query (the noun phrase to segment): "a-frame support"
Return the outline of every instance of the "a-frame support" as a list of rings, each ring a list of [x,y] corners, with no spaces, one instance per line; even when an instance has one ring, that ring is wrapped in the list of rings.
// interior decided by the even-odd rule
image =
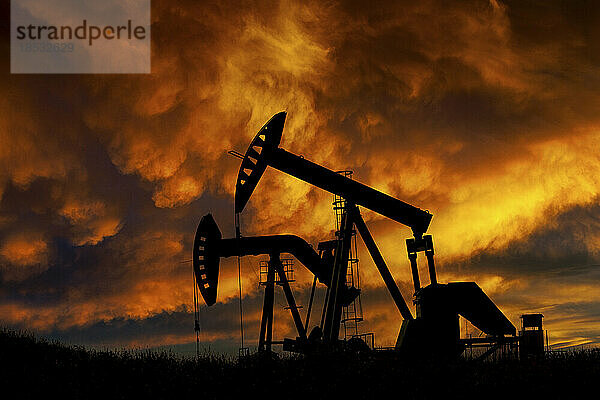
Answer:
[[[306,329],[302,322],[291,288],[288,281],[280,258],[280,254],[275,253],[270,255],[268,264],[267,277],[261,322],[261,327],[259,337],[259,346],[257,350],[270,352],[273,342],[272,337],[273,317],[274,295],[274,287],[276,282],[275,273],[278,277],[277,283],[282,286],[293,319],[299,336],[303,340],[307,340]]]

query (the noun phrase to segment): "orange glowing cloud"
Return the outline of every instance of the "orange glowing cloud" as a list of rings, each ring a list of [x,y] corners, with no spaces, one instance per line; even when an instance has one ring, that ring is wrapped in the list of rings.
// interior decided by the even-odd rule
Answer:
[[[58,213],[70,222],[74,227],[74,244],[79,246],[82,245],[95,245],[107,237],[113,236],[118,233],[122,223],[118,217],[114,215],[114,211],[109,209],[104,203],[97,201],[83,202],[79,200],[74,200],[64,205]]]
[[[5,238],[0,245],[0,260],[4,261],[0,267],[3,278],[7,283],[14,282],[21,282],[33,276],[37,276],[47,270],[49,252],[48,245],[45,239],[40,233],[24,232],[14,234]]]
[[[46,261],[47,251],[47,244],[41,237],[33,238],[29,235],[22,234],[20,235],[16,235],[5,239],[0,250],[0,254],[9,263],[21,266],[29,266],[37,264],[42,264]]]

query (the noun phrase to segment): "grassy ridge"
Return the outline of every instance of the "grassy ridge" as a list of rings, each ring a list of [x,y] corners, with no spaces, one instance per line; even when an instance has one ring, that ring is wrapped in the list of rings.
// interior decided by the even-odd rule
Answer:
[[[306,358],[286,358],[275,360],[251,358],[243,362],[206,354],[198,359],[185,359],[168,353],[95,351],[53,343],[24,334],[5,330],[0,333],[0,381],[6,393],[14,390],[18,398],[49,397],[87,399],[175,398],[219,399],[259,397],[284,399],[337,398],[432,398],[521,398],[528,397],[552,399],[557,398],[573,399],[590,388],[593,394],[600,379],[600,350],[591,350],[549,355],[544,359],[521,361],[505,361],[481,363],[464,361],[451,363],[429,362],[408,362],[389,357],[352,356],[345,354],[332,354]]]

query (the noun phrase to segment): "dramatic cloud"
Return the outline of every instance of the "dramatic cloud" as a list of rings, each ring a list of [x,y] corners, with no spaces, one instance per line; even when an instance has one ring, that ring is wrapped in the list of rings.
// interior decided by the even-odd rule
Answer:
[[[107,345],[173,345],[192,341],[192,277],[189,262],[194,231],[201,216],[212,211],[225,237],[233,236],[233,197],[239,161],[226,154],[230,150],[244,151],[257,130],[277,111],[288,111],[281,147],[335,170],[354,170],[353,178],[435,214],[430,229],[434,237],[440,281],[472,280],[478,282],[516,326],[522,312],[543,311],[553,344],[598,343],[600,232],[598,201],[600,194],[600,56],[598,19],[600,7],[590,2],[469,1],[465,2],[427,1],[390,3],[261,1],[246,5],[181,0],[152,2],[152,75],[10,75],[8,57],[2,57],[0,147],[0,322],[76,342]],[[333,237],[332,195],[268,168],[241,218],[244,235],[290,233],[300,235],[313,244]],[[401,321],[365,249],[359,244],[366,330],[375,331],[377,344],[393,345]],[[237,260],[222,260],[218,305],[205,311],[205,340],[226,348],[237,341]],[[361,210],[406,299],[413,295],[404,241],[410,230],[368,210]],[[262,296],[258,282],[258,257],[241,261],[248,341],[256,339]],[[301,302],[308,298],[312,277],[298,262],[295,289]],[[278,310],[276,336],[295,335],[288,314]],[[4,39],[1,50],[8,56],[10,44]],[[7,3],[1,12],[8,21]],[[0,27],[7,38],[9,25]]]

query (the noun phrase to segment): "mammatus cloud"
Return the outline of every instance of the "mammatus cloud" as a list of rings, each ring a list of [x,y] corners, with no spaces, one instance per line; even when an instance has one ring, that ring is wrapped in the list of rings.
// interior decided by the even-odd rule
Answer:
[[[476,280],[517,325],[520,312],[542,310],[555,342],[597,341],[598,223],[599,163],[598,75],[597,6],[587,3],[472,1],[453,4],[436,1],[368,4],[357,2],[260,2],[247,6],[181,0],[152,2],[152,75],[60,76],[9,75],[7,56],[2,61],[0,143],[0,319],[5,324],[92,342],[175,344],[186,340],[182,321],[191,307],[192,290],[189,257],[195,226],[202,215],[213,211],[225,236],[233,236],[233,193],[239,161],[227,155],[228,150],[244,151],[253,135],[276,111],[289,111],[281,146],[335,170],[353,169],[354,178],[430,212],[441,280]],[[332,195],[269,168],[262,179],[241,220],[245,235],[285,233],[299,234],[314,244],[333,235]],[[398,317],[367,254],[360,249],[366,317],[383,344],[394,342]],[[407,300],[412,295],[404,242],[410,231],[365,209],[364,216]],[[214,324],[207,326],[207,340],[235,337],[236,260],[223,260],[218,306],[229,311]],[[249,325],[258,321],[261,295],[257,283],[257,260],[251,257],[241,263]],[[305,295],[312,278],[298,265],[298,296]],[[294,334],[284,314],[278,334]],[[143,325],[144,335],[130,333]]]
[[[31,232],[16,234],[5,238],[0,249],[0,255],[5,263],[9,263],[10,267],[6,267],[3,275],[6,281],[12,281],[25,279],[31,275],[35,275],[47,269],[48,257],[48,245],[44,239],[39,233]]]

